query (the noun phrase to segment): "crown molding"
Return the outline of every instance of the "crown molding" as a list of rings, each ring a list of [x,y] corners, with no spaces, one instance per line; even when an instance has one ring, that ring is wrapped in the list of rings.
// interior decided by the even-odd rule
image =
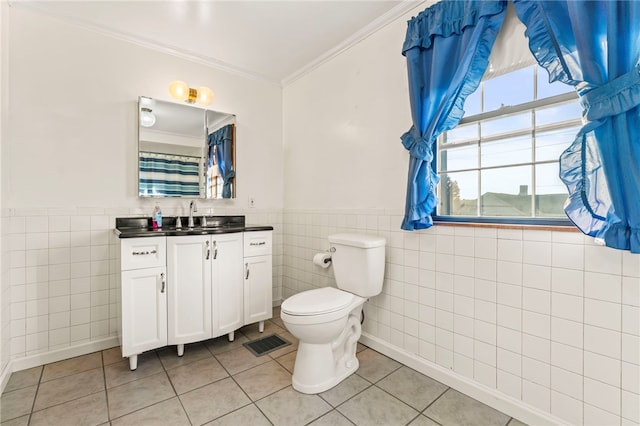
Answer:
[[[426,3],[434,3],[434,0],[402,0],[399,4],[395,6],[384,14],[377,18],[366,26],[359,30],[339,44],[280,81],[283,88],[304,76],[358,43],[412,10]]]
[[[261,74],[231,64],[213,57],[199,54],[191,51],[155,41],[141,36],[122,31],[112,29],[83,19],[75,18],[40,7],[36,3],[23,0],[14,0],[10,2],[10,6],[19,6],[64,22],[71,25],[95,32],[103,35],[166,54],[223,71],[246,78],[257,80],[279,86],[281,85],[280,81],[269,78]]]

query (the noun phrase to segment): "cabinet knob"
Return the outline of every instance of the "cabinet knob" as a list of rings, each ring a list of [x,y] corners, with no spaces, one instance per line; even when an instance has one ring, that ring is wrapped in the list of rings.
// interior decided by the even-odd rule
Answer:
[[[161,288],[161,293],[164,293],[165,291],[166,284],[165,275],[166,274],[162,273],[160,274],[162,287]]]
[[[206,255],[206,260],[209,260],[210,256],[210,254],[209,241],[206,241],[206,248],[207,246]]]
[[[217,247],[217,242],[215,239],[213,242],[214,252],[213,260],[217,259],[218,250]]]
[[[155,254],[158,252],[155,250],[148,251],[148,250],[146,251],[134,251],[133,250],[132,255],[146,255]]]
[[[245,263],[246,275],[245,279],[248,279],[249,277],[250,270],[249,269],[249,264],[247,263]]]

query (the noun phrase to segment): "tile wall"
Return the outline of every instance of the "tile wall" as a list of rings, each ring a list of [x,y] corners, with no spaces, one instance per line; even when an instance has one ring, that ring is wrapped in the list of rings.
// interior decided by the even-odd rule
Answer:
[[[572,424],[621,425],[640,424],[640,256],[598,246],[578,232],[560,232],[451,226],[437,226],[417,232],[399,231],[402,215],[396,212],[378,211],[284,211],[284,257],[283,296],[287,297],[302,290],[335,284],[331,271],[316,267],[311,261],[313,254],[328,249],[327,235],[337,232],[365,232],[387,237],[386,267],[383,293],[367,302],[364,332],[408,353],[505,394]]]
[[[2,209],[0,217],[0,377],[8,364],[10,349],[10,299],[9,266],[9,247],[7,235],[8,225],[8,211]]]
[[[9,349],[11,358],[21,358],[67,348],[116,336],[118,315],[119,255],[118,239],[113,232],[116,217],[149,215],[139,209],[121,209],[80,208],[65,210],[10,210],[5,220],[7,235],[1,239],[8,249],[5,255],[8,279],[1,280],[11,289],[5,292],[7,303],[2,308],[3,321],[10,333]],[[274,225],[273,270],[274,301],[281,300],[282,254],[281,211],[251,210],[247,212],[216,209],[215,214],[245,214],[247,223]],[[199,214],[213,214],[202,206]],[[166,210],[165,215],[175,214]]]

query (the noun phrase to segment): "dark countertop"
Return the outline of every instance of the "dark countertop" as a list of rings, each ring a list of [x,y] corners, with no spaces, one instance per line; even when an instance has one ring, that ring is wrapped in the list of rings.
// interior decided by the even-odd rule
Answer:
[[[201,220],[202,216],[194,216],[194,228],[187,227],[188,221],[188,217],[180,217],[183,225],[181,228],[176,228],[176,217],[163,217],[163,228],[153,229],[151,218],[116,218],[116,226],[115,233],[120,238],[156,237],[163,236],[201,235],[260,231],[272,231],[274,226],[245,226],[245,216],[206,216],[206,226],[201,226]]]

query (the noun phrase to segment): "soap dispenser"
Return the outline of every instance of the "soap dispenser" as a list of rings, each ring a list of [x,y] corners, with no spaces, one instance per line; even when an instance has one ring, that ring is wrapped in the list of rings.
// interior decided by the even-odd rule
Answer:
[[[154,209],[153,215],[152,218],[152,223],[153,229],[157,229],[162,228],[162,213],[159,206],[157,204]]]

